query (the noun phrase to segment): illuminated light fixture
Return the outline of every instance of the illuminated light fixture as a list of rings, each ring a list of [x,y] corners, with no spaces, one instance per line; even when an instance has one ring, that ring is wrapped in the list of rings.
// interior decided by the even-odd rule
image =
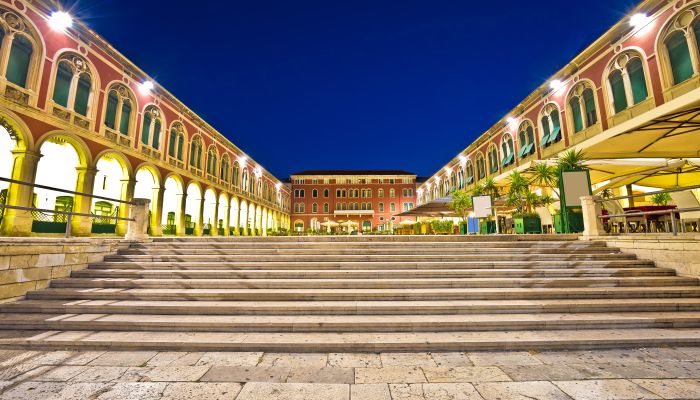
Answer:
[[[461,155],[460,157],[459,155],[459,160],[462,165],[465,165],[467,160],[465,156]]]
[[[276,189],[278,192],[281,188],[281,183],[278,182],[276,185]]]
[[[142,82],[140,86],[139,85],[139,90],[142,94],[147,95],[145,94],[150,94],[151,92],[155,87],[154,83],[151,81],[147,80],[143,82]]]
[[[514,127],[517,123],[517,119],[513,117],[508,117],[506,121],[509,126]]]
[[[239,162],[242,165],[240,166],[244,166],[246,165],[247,157],[243,156],[242,156],[238,158]]]
[[[629,22],[631,26],[637,29],[641,28],[648,24],[650,22],[650,18],[647,14],[641,13],[636,13],[630,17],[630,21]]]
[[[446,166],[445,170],[449,178],[450,174],[451,176],[452,170],[452,169],[447,167]]]
[[[556,79],[556,80],[551,81],[549,86],[550,86],[551,89],[556,91],[556,90],[560,89],[563,85],[563,82],[560,80]]]
[[[262,174],[262,172],[260,168],[256,168],[254,171],[255,175],[259,178]]]
[[[54,11],[48,19],[48,23],[51,29],[58,32],[64,32],[73,25],[73,20],[70,14],[64,11]]]

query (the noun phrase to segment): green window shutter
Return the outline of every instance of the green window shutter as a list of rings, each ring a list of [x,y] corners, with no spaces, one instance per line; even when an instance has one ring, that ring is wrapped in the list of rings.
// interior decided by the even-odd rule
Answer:
[[[597,115],[593,90],[589,88],[585,90],[582,94],[586,116],[586,123],[588,127],[597,123]]]
[[[70,89],[73,76],[73,72],[67,62],[61,62],[58,67],[54,86],[53,101],[57,104],[67,108]]]
[[[161,121],[158,119],[156,119],[154,125],[154,131],[153,136],[152,147],[157,149],[160,148],[160,141],[161,125]]]
[[[190,165],[192,166],[196,166],[195,159],[196,152],[195,145],[196,147],[196,142],[193,141],[191,144],[190,151]]]
[[[560,131],[561,133],[561,129],[558,125],[551,134],[550,134],[548,142],[549,144],[554,143],[560,140],[561,138]]]
[[[668,53],[671,66],[674,84],[678,84],[692,77],[693,73],[693,68],[687,40],[682,32],[676,32],[667,39],[665,43]]]
[[[183,155],[184,139],[184,135],[180,134],[179,136],[178,134],[178,142],[177,159],[181,161],[183,160]]]
[[[196,167],[201,170],[202,149],[202,145],[201,142],[197,144],[196,164]]]
[[[124,100],[122,106],[119,131],[124,135],[129,135],[129,124],[131,116],[131,105],[129,100]]]
[[[579,97],[575,97],[570,100],[569,104],[572,114],[572,118],[574,126],[574,132],[579,132],[584,129],[583,123],[583,119],[581,113],[581,109]]]
[[[541,146],[546,146],[549,140],[550,130],[549,120],[548,116],[543,116],[541,119],[541,123],[543,131],[543,133],[541,141]]]
[[[116,117],[116,112],[118,104],[118,99],[116,93],[110,90],[107,100],[105,115],[105,125],[111,129],[115,129]]]
[[[6,80],[26,89],[27,80],[31,58],[33,53],[33,48],[31,43],[28,39],[21,35],[16,35],[11,46],[6,75]]]
[[[144,144],[148,145],[149,143],[150,128],[152,119],[150,113],[146,112],[144,114],[142,130],[141,138],[141,142]]]
[[[91,87],[91,79],[89,75],[83,72],[80,77],[78,82],[74,106],[74,111],[80,114],[80,115],[87,116],[88,108],[88,104],[90,95]]]
[[[694,33],[698,50],[700,53],[700,19],[698,20],[697,20],[693,26]]]
[[[627,68],[631,84],[634,104],[638,104],[647,98],[648,94],[644,72],[642,63],[639,58],[634,58],[628,63]]]
[[[613,97],[614,109],[616,113],[618,113],[626,109],[628,106],[624,84],[622,74],[620,71],[615,71],[609,75],[609,81]]]
[[[534,135],[534,131],[532,127],[533,126],[528,126],[527,131],[528,143],[533,144],[535,143]]]
[[[170,133],[169,137],[168,146],[168,155],[171,157],[175,157],[175,148],[177,137],[176,131],[173,128]]]
[[[524,130],[521,130],[519,133],[519,145],[521,148],[527,145],[527,141],[526,134]]]
[[[521,145],[518,152],[518,158],[522,158],[524,153],[525,153],[525,149],[529,146],[526,144],[525,145]]]

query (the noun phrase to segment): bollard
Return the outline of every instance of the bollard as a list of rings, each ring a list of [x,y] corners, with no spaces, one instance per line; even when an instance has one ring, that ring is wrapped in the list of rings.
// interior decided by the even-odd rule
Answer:
[[[126,240],[144,240],[148,239],[147,229],[149,222],[149,209],[150,199],[134,198],[129,206],[129,219],[127,226],[127,231],[125,237]]]
[[[599,202],[600,198],[596,196],[583,196],[581,199],[584,227],[583,237],[598,236],[602,236],[606,234],[602,221],[599,217],[602,213],[601,203]]]

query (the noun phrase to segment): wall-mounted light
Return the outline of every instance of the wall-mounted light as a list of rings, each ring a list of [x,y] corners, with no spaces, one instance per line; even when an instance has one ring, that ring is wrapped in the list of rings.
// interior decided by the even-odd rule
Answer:
[[[68,13],[64,11],[54,11],[48,19],[48,23],[51,29],[58,32],[64,32],[73,25],[73,21],[72,16]]]
[[[561,80],[555,79],[550,82],[550,88],[555,91],[559,89],[563,86],[563,82]]]
[[[466,165],[467,160],[465,156],[461,155],[460,157],[459,155],[459,161],[462,166]]]
[[[139,89],[140,92],[145,95],[150,94],[153,89],[155,88],[155,84],[151,81],[147,80],[140,84]]]
[[[639,29],[645,26],[650,22],[650,18],[647,14],[643,13],[636,13],[630,17],[629,24],[636,29]]]

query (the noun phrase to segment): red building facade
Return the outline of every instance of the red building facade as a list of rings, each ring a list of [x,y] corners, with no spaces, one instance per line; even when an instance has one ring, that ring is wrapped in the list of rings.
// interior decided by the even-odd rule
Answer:
[[[416,206],[416,175],[407,171],[389,170],[370,171],[364,170],[318,170],[300,172],[291,175],[292,210],[291,216],[292,228],[296,231],[339,229],[346,230],[381,231],[390,230],[406,218],[395,216]],[[334,222],[342,224],[333,228]],[[343,225],[347,221],[353,221],[347,225]]]

